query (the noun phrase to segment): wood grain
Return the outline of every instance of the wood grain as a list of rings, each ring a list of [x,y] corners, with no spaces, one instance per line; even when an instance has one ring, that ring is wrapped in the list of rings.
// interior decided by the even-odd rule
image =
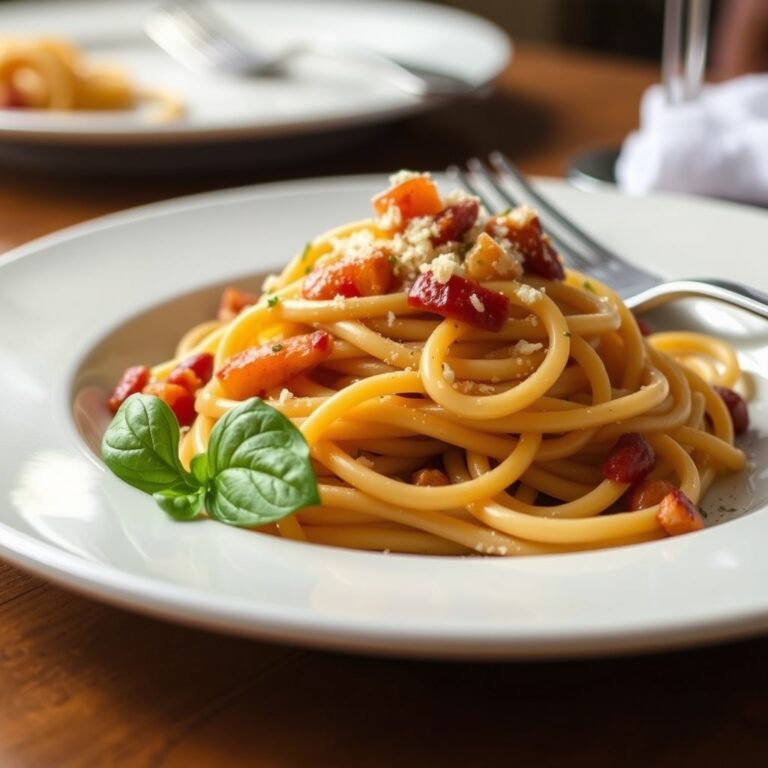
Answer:
[[[66,592],[0,562],[0,767],[125,766],[175,768],[254,766],[372,767],[521,765],[554,766],[657,766],[762,765],[768,760],[768,699],[762,689],[768,674],[768,646],[765,639],[711,649],[633,658],[538,664],[451,664],[368,658],[306,651],[225,637],[171,625],[108,607]],[[635,124],[639,95],[656,76],[653,68],[630,61],[521,46],[496,95],[480,104],[457,105],[389,127],[375,143],[294,167],[211,176],[144,180],[31,175],[6,169],[0,176],[0,250],[97,215],[170,196],[236,184],[302,176],[442,166],[499,147],[532,173],[560,175],[573,153],[591,145],[617,143]]]

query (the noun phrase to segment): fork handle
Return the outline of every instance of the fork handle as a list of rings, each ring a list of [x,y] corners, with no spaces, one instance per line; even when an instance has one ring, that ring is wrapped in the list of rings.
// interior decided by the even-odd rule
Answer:
[[[730,281],[713,278],[698,278],[665,282],[637,294],[625,300],[630,309],[641,312],[680,298],[695,297],[713,299],[750,312],[768,320],[768,295],[756,290]]]

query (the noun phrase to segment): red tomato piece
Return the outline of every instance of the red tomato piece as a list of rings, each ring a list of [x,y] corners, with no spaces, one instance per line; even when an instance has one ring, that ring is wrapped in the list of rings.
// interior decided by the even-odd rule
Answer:
[[[367,296],[384,295],[389,289],[394,275],[389,254],[381,248],[365,258],[350,256],[344,258],[323,268],[317,269],[305,277],[302,286],[302,294],[304,298],[312,300],[332,300],[338,295],[348,298]]]
[[[466,199],[447,207],[436,216],[435,225],[439,234],[435,235],[431,238],[432,245],[436,247],[452,241],[460,241],[476,222],[479,211],[479,204],[473,199]]]
[[[634,484],[645,478],[654,467],[656,458],[653,448],[644,437],[636,433],[626,433],[621,436],[608,455],[602,466],[602,471],[605,478],[619,483]]]
[[[166,380],[169,383],[182,386],[192,395],[212,377],[214,358],[210,353],[199,353],[182,360],[171,372]]]
[[[196,416],[194,395],[182,386],[164,381],[149,383],[142,391],[146,394],[156,396],[165,402],[171,409],[181,427],[189,427],[194,421]]]
[[[134,366],[126,369],[115,387],[108,400],[108,407],[112,413],[116,413],[120,406],[127,398],[133,394],[141,392],[150,379],[150,369],[144,366]]]
[[[216,374],[227,397],[239,400],[262,395],[265,391],[285,384],[291,379],[300,374],[305,373],[318,365],[331,353],[332,348],[330,335],[324,331],[316,331],[312,333],[292,337],[279,342],[273,342],[257,347],[248,348],[230,358],[227,362]]]
[[[487,330],[499,331],[509,316],[509,301],[505,295],[487,289],[478,283],[456,275],[451,276],[447,282],[442,283],[435,278],[432,272],[427,272],[420,275],[411,287],[407,301],[409,306],[423,309],[450,319],[459,320],[475,327]]]
[[[664,480],[656,480],[646,479],[631,487],[627,493],[626,502],[628,510],[635,511],[653,506],[660,503],[666,495],[675,490],[675,487],[670,483]]]
[[[431,179],[425,176],[416,176],[386,190],[373,198],[372,205],[377,215],[383,216],[392,205],[398,208],[403,222],[407,222],[411,218],[422,216],[433,216],[438,214],[444,209],[437,187]]]
[[[222,294],[218,311],[217,318],[224,322],[228,322],[238,315],[243,309],[256,303],[257,298],[252,294],[231,286],[225,289]]]
[[[680,489],[675,489],[665,496],[662,500],[656,517],[658,521],[668,534],[672,536],[692,532],[704,528],[704,523],[701,513],[688,497]]]
[[[549,239],[543,232],[539,218],[533,209],[520,207],[511,214],[498,216],[490,220],[486,228],[490,234],[494,234],[499,228],[507,230],[504,236],[519,250],[523,257],[524,271],[550,280],[563,280],[565,276],[564,268],[559,256]]]
[[[728,408],[732,421],[735,435],[740,435],[747,431],[749,424],[749,415],[747,405],[744,399],[735,391],[727,387],[715,385],[714,389],[722,399]]]

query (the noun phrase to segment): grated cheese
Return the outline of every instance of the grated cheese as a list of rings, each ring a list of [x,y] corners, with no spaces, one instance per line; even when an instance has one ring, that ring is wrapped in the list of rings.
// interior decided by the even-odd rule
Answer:
[[[285,403],[290,400],[294,398],[294,394],[287,388],[283,388],[279,395],[279,403]]]
[[[390,311],[387,312],[387,326],[391,328],[392,327],[393,327],[396,320],[396,316],[394,312],[390,310]]]
[[[532,286],[525,284],[519,284],[517,287],[515,292],[518,298],[524,303],[529,305],[533,304],[542,299],[543,293]]]
[[[431,272],[437,281],[442,284],[447,283],[453,275],[457,275],[462,276],[464,271],[463,265],[459,264],[458,255],[452,252],[442,253],[429,262],[420,265],[419,270],[421,273]]]
[[[480,299],[475,292],[470,295],[470,302],[476,311],[480,313],[485,313],[485,307],[481,299]]]
[[[530,355],[543,348],[543,344],[537,342],[535,343],[531,343],[525,340],[519,340],[514,346],[514,351],[522,355]]]
[[[442,363],[442,369],[443,375],[445,379],[449,384],[453,384],[455,380],[455,373],[448,363]]]

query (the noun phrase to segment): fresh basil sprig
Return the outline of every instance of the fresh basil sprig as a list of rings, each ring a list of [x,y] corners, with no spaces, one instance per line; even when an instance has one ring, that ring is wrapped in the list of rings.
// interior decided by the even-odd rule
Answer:
[[[301,433],[286,417],[257,398],[251,398],[229,411],[212,429],[207,452],[194,456],[188,473],[178,459],[179,427],[171,409],[157,397],[135,393],[123,403],[105,433],[102,445],[102,455],[107,466],[122,480],[152,495],[163,510],[179,521],[195,519],[204,509],[213,518],[234,526],[258,526],[281,519],[303,507],[320,503],[316,479],[309,457],[309,448]]]

